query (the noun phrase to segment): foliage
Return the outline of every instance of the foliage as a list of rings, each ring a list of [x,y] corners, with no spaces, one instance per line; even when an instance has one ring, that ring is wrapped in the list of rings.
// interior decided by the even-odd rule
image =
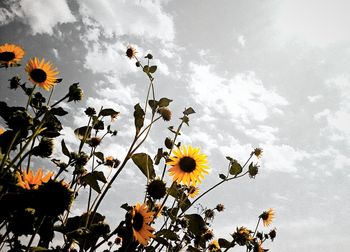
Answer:
[[[86,108],[85,113],[88,123],[74,130],[78,147],[74,150],[69,149],[64,139],[57,141],[63,129],[62,118],[68,114],[62,104],[80,101],[84,96],[78,82],[68,86],[68,93],[56,102],[51,101],[52,94],[56,85],[63,86],[62,79],[57,78],[58,72],[50,63],[34,58],[30,60],[25,69],[32,84],[24,83],[18,75],[10,79],[10,88],[17,92],[22,91],[28,102],[23,106],[10,106],[4,102],[0,101],[0,116],[7,126],[0,131],[0,222],[2,234],[0,238],[0,250],[17,251],[182,251],[227,251],[237,246],[244,246],[249,251],[268,251],[261,247],[266,240],[274,240],[276,233],[275,228],[267,233],[258,230],[261,221],[266,226],[270,225],[274,216],[274,210],[270,209],[260,214],[255,229],[251,230],[245,227],[238,227],[231,233],[231,239],[216,238],[211,226],[216,214],[224,210],[224,204],[218,204],[215,208],[197,207],[197,211],[193,210],[201,198],[224,183],[247,176],[254,179],[258,172],[259,166],[251,161],[253,156],[260,157],[263,151],[257,147],[250,153],[246,162],[242,165],[232,157],[226,157],[228,161],[226,173],[219,174],[218,182],[202,193],[198,193],[200,182],[210,170],[206,157],[198,148],[182,145],[178,140],[184,125],[189,126],[192,115],[196,111],[191,107],[185,108],[177,127],[173,126],[168,127],[170,136],[165,138],[163,147],[155,148],[155,156],[139,151],[140,146],[146,141],[153,126],[162,120],[170,122],[172,115],[170,107],[172,100],[165,97],[156,100],[153,84],[157,66],[151,64],[153,57],[150,53],[145,56],[145,63],[138,59],[134,47],[128,47],[126,54],[149,80],[148,91],[144,103],[139,102],[134,107],[134,134],[125,158],[120,159],[104,154],[100,144],[107,137],[116,137],[118,132],[112,128],[120,113],[114,108]],[[105,216],[98,211],[101,203],[112,186],[118,183],[119,176],[129,162],[144,175],[146,185],[143,203],[132,202],[121,204],[121,211],[125,211],[125,216],[118,225],[108,223]],[[18,46],[6,44],[0,54],[1,67],[20,67],[20,63],[25,51]],[[72,217],[74,203],[82,193],[87,193],[86,212]],[[35,168],[33,156],[38,160],[48,160],[51,164],[50,169]],[[62,154],[59,159],[52,156],[55,141],[59,143]],[[40,87],[49,94],[36,90]]]

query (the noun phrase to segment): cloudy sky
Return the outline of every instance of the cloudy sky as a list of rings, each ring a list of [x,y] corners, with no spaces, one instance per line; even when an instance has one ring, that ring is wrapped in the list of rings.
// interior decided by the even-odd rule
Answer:
[[[121,158],[132,137],[133,104],[143,102],[148,81],[125,55],[125,48],[129,45],[135,46],[140,57],[151,51],[159,68],[155,76],[156,96],[173,99],[171,106],[174,116],[170,123],[160,123],[143,149],[153,156],[165,137],[171,135],[165,128],[177,124],[183,108],[191,106],[198,112],[191,117],[190,126],[184,129],[180,142],[200,147],[208,155],[212,171],[201,187],[201,191],[218,181],[218,173],[226,172],[226,155],[244,162],[253,148],[258,146],[264,149],[260,172],[255,180],[247,178],[224,185],[202,201],[210,207],[223,202],[226,207],[225,212],[217,216],[214,225],[217,236],[228,236],[238,225],[253,228],[260,212],[270,207],[276,210],[275,225],[279,236],[269,247],[273,251],[346,251],[350,249],[349,212],[350,164],[350,31],[350,2],[346,0],[254,0],[189,1],[103,0],[68,1],[64,0],[5,0],[0,2],[0,42],[22,45],[27,52],[25,61],[33,56],[44,57],[52,61],[64,79],[63,86],[79,81],[85,93],[85,102],[67,107],[72,117],[65,121],[64,137],[71,148],[77,143],[72,134],[75,128],[86,122],[83,112],[85,106],[112,107],[122,114],[114,126],[119,132],[117,137],[107,141],[104,146],[105,152]],[[119,207],[123,202],[141,200],[144,189],[136,186],[145,182],[137,168],[130,165],[117,185],[109,192],[108,201],[103,208],[110,221],[117,223],[123,211]],[[18,72],[18,68],[1,71],[1,99],[13,104],[24,104],[19,95],[9,90],[6,80]],[[65,93],[66,88],[56,88],[54,99]],[[26,73],[20,72],[24,80]]]

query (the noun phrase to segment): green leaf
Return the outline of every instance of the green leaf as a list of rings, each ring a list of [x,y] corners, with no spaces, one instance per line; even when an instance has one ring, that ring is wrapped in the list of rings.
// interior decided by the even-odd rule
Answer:
[[[64,143],[64,139],[62,139],[61,143],[62,153],[66,156],[70,158],[71,156],[69,151],[67,147],[66,146],[65,141]]]
[[[220,239],[219,237],[218,242],[221,248],[229,248],[233,247],[231,242],[228,241],[228,240],[221,238]]]
[[[94,152],[94,155],[103,162],[104,162],[104,154],[101,152]]]
[[[139,103],[134,106],[135,111],[134,112],[135,124],[136,130],[138,133],[143,126],[144,124],[144,119],[145,113],[144,111],[141,107]]]
[[[150,72],[148,73],[152,73],[156,72],[157,68],[157,66],[155,65],[151,66],[150,66],[148,70]]]
[[[183,113],[185,115],[189,115],[195,113],[194,109],[191,107],[190,107],[186,109],[185,110]]]
[[[167,107],[170,103],[170,102],[174,101],[173,100],[166,98],[161,98],[158,103],[159,107]]]
[[[179,237],[178,236],[175,232],[168,229],[165,229],[161,230],[155,234],[158,237],[162,236],[167,239],[172,240],[178,240]]]
[[[242,166],[235,160],[233,160],[233,162],[231,164],[229,172],[230,174],[236,176],[242,172]]]
[[[54,115],[61,116],[63,116],[67,114],[69,113],[62,108],[60,107],[57,108],[53,108],[49,111]]]
[[[155,173],[153,165],[153,162],[149,155],[145,153],[138,153],[131,156],[133,161],[138,167],[141,171],[148,179],[152,179],[155,177]]]
[[[188,224],[188,230],[193,234],[196,236],[199,236],[203,234],[206,230],[206,226],[205,222],[202,217],[198,214],[191,214],[189,215],[185,215],[186,220],[187,218]]]
[[[184,201],[182,201],[180,207],[183,212],[184,212],[188,209],[190,208],[191,204],[191,202],[187,199]]]
[[[105,177],[103,172],[101,171],[94,171],[92,172],[93,176],[97,179],[96,180],[100,181],[104,183],[107,183],[107,181]]]
[[[108,109],[104,109],[100,111],[99,115],[102,116],[116,116],[121,112],[118,112],[110,108],[106,108]]]
[[[169,195],[177,199],[181,196],[181,192],[180,192],[178,187],[176,183],[172,183],[171,187],[168,190]]]
[[[188,127],[189,125],[189,117],[185,115],[186,116],[184,116],[181,118],[180,118]]]
[[[228,156],[226,156],[226,159],[230,161],[232,163],[234,160],[232,157]]]
[[[158,101],[156,100],[149,100],[148,103],[149,105],[152,109],[154,112],[156,110],[158,105]]]
[[[92,128],[91,126],[87,127],[88,126],[85,126],[78,128],[74,130],[75,135],[76,135],[79,140],[83,140],[86,133],[87,138],[85,139],[89,139],[91,136],[91,132]]]
[[[148,65],[145,65],[143,68],[143,70],[145,73],[149,73],[149,69]]]
[[[101,193],[101,190],[96,177],[93,173],[89,173],[87,174],[82,177],[82,181],[89,185],[90,187],[96,191],[96,192]]]

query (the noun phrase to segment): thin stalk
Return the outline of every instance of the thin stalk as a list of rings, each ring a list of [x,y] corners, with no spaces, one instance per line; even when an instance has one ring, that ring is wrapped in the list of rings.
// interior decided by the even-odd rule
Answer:
[[[27,246],[26,252],[29,252],[30,251],[30,247],[34,239],[34,238],[38,232],[45,219],[46,216],[43,216],[39,224],[36,228],[30,239],[30,240]]]
[[[1,163],[0,172],[1,172],[5,164],[6,160],[9,155],[13,145],[18,137],[20,133],[20,131],[17,131],[10,144],[6,152],[4,157],[3,158]]]

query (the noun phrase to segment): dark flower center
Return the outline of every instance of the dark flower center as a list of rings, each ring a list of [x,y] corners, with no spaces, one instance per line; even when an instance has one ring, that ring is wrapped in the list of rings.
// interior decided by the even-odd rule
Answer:
[[[0,54],[0,61],[3,61],[8,62],[14,59],[15,58],[15,54],[12,52],[3,52],[1,53]]]
[[[46,81],[47,77],[47,75],[45,71],[41,69],[36,68],[38,69],[33,69],[30,73],[30,77],[31,77],[33,81],[40,83],[42,83],[42,82]]]
[[[149,195],[150,196],[155,199],[160,199],[164,197],[166,193],[166,188],[165,183],[161,180],[153,180],[147,187],[147,192]]]
[[[134,216],[133,219],[133,223],[132,225],[135,230],[138,231],[142,229],[144,219],[142,215],[143,214],[141,214],[137,212]]]
[[[127,57],[132,58],[134,54],[134,52],[132,48],[128,48],[126,52]]]
[[[182,171],[190,173],[190,172],[194,171],[196,167],[196,163],[194,159],[190,157],[186,157],[188,156],[181,158],[179,163],[180,167],[180,168]]]

